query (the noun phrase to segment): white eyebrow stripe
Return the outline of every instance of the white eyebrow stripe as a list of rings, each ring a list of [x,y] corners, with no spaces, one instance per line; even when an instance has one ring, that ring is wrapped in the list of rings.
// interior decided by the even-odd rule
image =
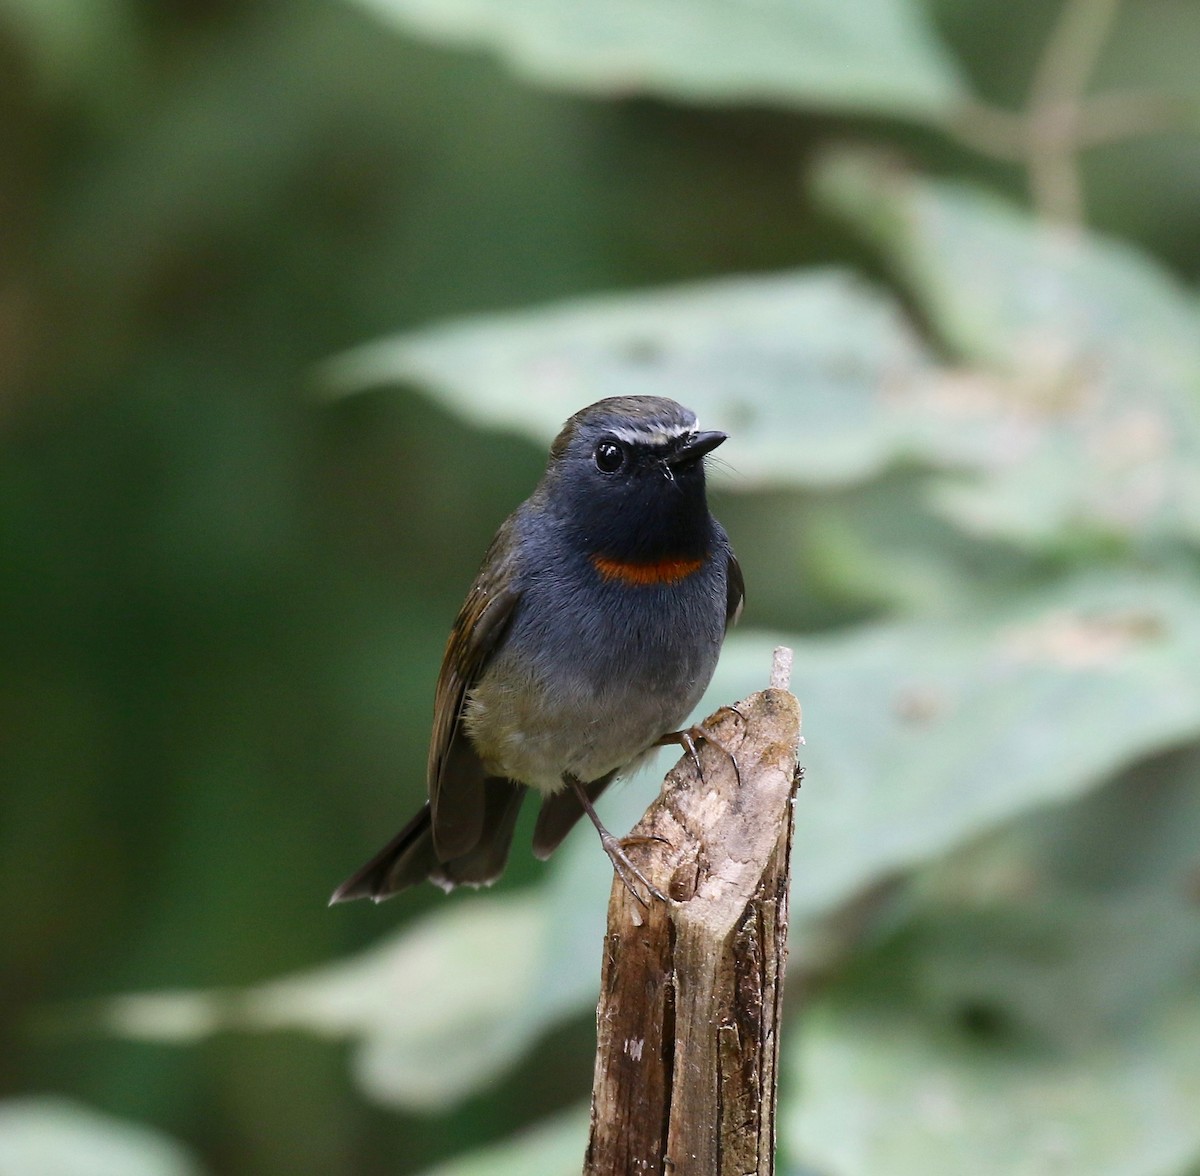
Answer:
[[[672,426],[617,426],[610,431],[614,437],[628,444],[654,446],[664,445],[695,432],[698,427],[696,423]]]

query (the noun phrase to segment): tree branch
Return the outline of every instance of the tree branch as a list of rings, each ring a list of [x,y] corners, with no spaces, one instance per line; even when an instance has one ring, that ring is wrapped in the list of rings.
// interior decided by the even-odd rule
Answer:
[[[738,1176],[766,1176],[773,1171],[778,1032],[785,959],[793,796],[799,781],[800,708],[787,688],[791,651],[777,651],[772,687],[714,715],[703,726],[714,738],[701,744],[702,777],[685,756],[668,775],[661,794],[626,841],[650,880],[672,899],[643,906],[616,880],[610,898],[597,1020],[598,1045],[585,1176],[626,1176],[629,1172]]]

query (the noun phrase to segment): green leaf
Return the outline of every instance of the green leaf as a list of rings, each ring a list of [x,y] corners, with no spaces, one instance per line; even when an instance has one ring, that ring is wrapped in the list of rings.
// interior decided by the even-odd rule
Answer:
[[[811,1017],[790,1056],[798,1082],[785,1086],[783,1133],[807,1159],[835,1176],[870,1171],[1043,1171],[1120,1176],[1182,1172],[1200,1157],[1200,1005],[1193,982],[1200,959],[1200,925],[1187,887],[1200,825],[1196,750],[1138,769],[1094,797],[1044,818],[1024,820],[927,872],[910,898],[908,923],[887,942],[855,963],[851,974]]]
[[[966,95],[961,73],[936,35],[921,5],[911,0],[759,0],[595,0],[585,6],[558,0],[356,0],[407,34],[456,47],[490,49],[518,72],[539,83],[606,97],[646,93],[697,103],[752,103],[876,113],[891,117],[939,120]]]
[[[510,1140],[472,1152],[426,1171],[422,1176],[577,1176],[587,1144],[589,1125],[589,1109],[585,1107],[561,1114],[519,1134]]]
[[[941,507],[970,530],[1044,542],[1076,526],[1132,537],[1178,534],[1200,539],[1200,319],[1193,296],[1159,266],[1127,245],[1042,225],[991,195],[967,186],[918,179],[865,152],[834,155],[818,173],[818,188],[824,197],[884,251],[946,342],[963,357],[1009,378],[1007,393],[996,407],[1010,418],[1009,444],[995,452],[985,479],[941,485]],[[970,388],[964,386],[959,403],[969,408]]]
[[[743,487],[767,484],[832,485],[867,478],[906,456],[951,465],[989,462],[995,449],[1005,447],[1011,428],[999,413],[948,410],[939,372],[892,300],[847,273],[826,271],[721,280],[642,294],[593,297],[555,306],[437,325],[359,348],[326,364],[320,380],[331,394],[347,394],[390,382],[415,382],[454,412],[479,425],[520,430],[546,445],[573,411],[604,396],[650,394],[672,396],[734,435],[726,460],[735,464]]]
[[[792,908],[797,917],[824,912],[890,872],[911,868],[1035,807],[1079,797],[1142,756],[1200,736],[1200,595],[1190,583],[1161,579],[1079,577],[1029,597],[954,620],[906,621],[862,628],[848,635],[796,643],[792,688],[803,706],[807,776],[797,804]],[[709,700],[739,698],[749,678],[760,680],[774,639],[750,636],[728,648]]]
[[[820,272],[733,279],[628,296],[590,298],[567,304],[440,325],[354,350],[325,367],[325,386],[339,394],[393,381],[412,381],[476,424],[519,429],[546,444],[571,412],[605,395],[672,395],[734,435],[722,456],[736,466],[742,489],[783,484],[829,487],[866,479],[907,461],[954,473],[933,483],[933,501],[959,528],[1052,549],[1094,535],[1147,542],[1160,535],[1200,535],[1200,326],[1190,301],[1134,256],[1082,242],[1068,245],[987,202],[913,181],[930,235],[944,237],[940,274],[947,310],[935,301],[934,318],[955,315],[981,339],[971,355],[991,370],[952,370],[936,365],[890,299],[842,272]],[[847,164],[878,203],[883,178],[872,186]],[[853,189],[852,181],[831,171],[833,188]],[[880,207],[907,224],[892,203]]]
[[[62,1098],[28,1097],[0,1102],[0,1172],[5,1176],[198,1176],[200,1169],[180,1145],[156,1131],[102,1114]]]
[[[975,840],[921,875],[912,893],[917,910],[903,936],[913,957],[912,971],[923,1005],[950,1017],[962,1008],[998,1011],[1004,1025],[1028,1039],[1073,1047],[1137,1025],[1148,1009],[1192,986],[1200,964],[1200,923],[1195,910],[1195,846],[1200,843],[1200,747],[1195,745],[1139,764],[1097,792],[1073,804],[1030,815],[981,842]]]
[[[260,1031],[297,1028],[331,1038],[346,1038],[356,1042],[355,1072],[366,1093],[379,1101],[419,1108],[439,1107],[485,1085],[514,1060],[526,1043],[527,1028],[515,1014],[528,1003],[544,932],[543,906],[535,894],[455,899],[435,915],[349,960],[243,990],[128,995],[103,1003],[101,1017],[106,1028],[122,1035],[153,1040],[188,1041],[229,1029]]]
[[[1177,992],[1184,978],[1190,981],[1200,966],[1200,924],[1182,886],[1171,892],[1156,888],[1138,892],[1075,894],[1054,892],[1042,875],[1026,870],[1027,893],[944,903],[916,921],[917,947],[923,955],[918,965],[924,1000],[950,1016],[964,1009],[980,1010],[1031,1039],[1066,1047],[1086,1043],[1108,1031],[1135,1026],[1147,1007]]]
[[[785,1097],[779,1124],[782,1146],[828,1176],[855,1176],[969,1172],[980,1175],[1051,1171],[1057,1176],[1164,1176],[1183,1173],[1200,1157],[1200,1002],[1192,996],[1164,1009],[1143,1029],[1072,1051],[988,1047],[972,1043],[901,1008],[855,1006],[814,1009],[783,1051],[795,1097]]]

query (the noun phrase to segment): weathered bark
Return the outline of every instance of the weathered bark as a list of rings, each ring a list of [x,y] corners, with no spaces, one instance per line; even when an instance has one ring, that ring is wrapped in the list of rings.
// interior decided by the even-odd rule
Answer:
[[[626,1176],[631,1173],[669,1173],[675,1176],[765,1176],[773,1172],[778,1033],[785,959],[793,795],[799,779],[800,706],[786,688],[790,651],[778,651],[772,687],[712,716],[703,726],[715,739],[700,743],[702,778],[685,755],[667,777],[662,793],[630,835],[625,845],[649,879],[672,900],[641,905],[617,879],[610,898],[597,1020],[598,1045],[585,1176]]]

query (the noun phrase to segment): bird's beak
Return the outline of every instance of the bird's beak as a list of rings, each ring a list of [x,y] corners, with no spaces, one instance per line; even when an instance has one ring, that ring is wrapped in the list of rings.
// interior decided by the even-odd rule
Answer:
[[[676,468],[688,465],[700,459],[724,442],[728,435],[719,431],[706,431],[704,432],[694,432],[687,436],[675,450],[663,460],[669,468]]]

